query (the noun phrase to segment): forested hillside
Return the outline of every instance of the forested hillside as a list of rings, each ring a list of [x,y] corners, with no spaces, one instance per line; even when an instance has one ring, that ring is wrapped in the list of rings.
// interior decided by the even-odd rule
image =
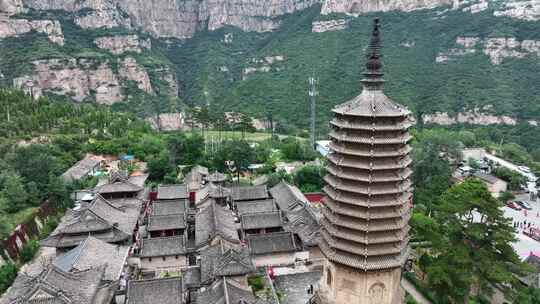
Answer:
[[[225,24],[207,29],[199,29],[183,39],[146,30],[146,22],[140,28],[126,22],[135,20],[128,8],[117,8],[122,22],[97,19],[97,24],[82,24],[82,19],[92,15],[93,7],[74,8],[67,3],[65,8],[38,6],[32,1],[22,1],[28,8],[15,10],[7,20],[48,20],[59,23],[57,27],[38,29],[0,39],[0,83],[5,86],[16,85],[26,90],[44,94],[60,94],[79,101],[97,101],[144,116],[180,110],[183,104],[192,105],[209,104],[217,110],[246,112],[256,117],[265,117],[270,114],[282,123],[305,128],[308,121],[307,78],[313,75],[318,79],[318,124],[323,135],[331,107],[348,99],[358,93],[370,20],[376,15],[382,18],[383,49],[388,95],[413,109],[418,116],[441,111],[452,117],[459,113],[470,112],[509,116],[512,120],[540,120],[540,74],[540,34],[536,17],[501,16],[500,10],[508,1],[472,2],[456,8],[441,4],[433,9],[403,12],[397,11],[364,14],[356,17],[338,13],[321,14],[321,5],[302,6],[276,13],[272,20],[279,25],[270,30]],[[471,5],[486,5],[473,11]]]

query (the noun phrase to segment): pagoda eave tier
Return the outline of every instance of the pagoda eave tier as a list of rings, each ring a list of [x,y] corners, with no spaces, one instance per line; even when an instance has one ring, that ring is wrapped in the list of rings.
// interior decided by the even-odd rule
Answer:
[[[331,163],[327,167],[327,172],[332,175],[339,178],[348,180],[368,183],[381,182],[397,182],[402,181],[408,179],[412,176],[412,170],[408,168],[401,169],[403,170],[384,172],[386,171],[370,171],[354,169],[354,168],[339,167]]]
[[[409,116],[412,113],[405,107],[395,103],[391,100],[380,90],[376,90],[364,89],[361,94],[350,101],[337,106],[332,110],[335,114],[360,118],[396,118]]]
[[[324,177],[324,181],[330,186],[335,189],[336,189],[352,193],[367,195],[383,195],[398,194],[406,191],[410,191],[413,183],[409,180],[404,180],[400,182],[378,183],[368,183],[356,182],[338,178],[330,174],[329,174]]]
[[[385,159],[377,158],[370,159],[370,158],[363,159],[359,157],[353,157],[331,153],[327,155],[327,160],[337,166],[369,170],[390,170],[403,169],[410,166],[413,160],[410,157],[406,156],[398,158]]]
[[[339,238],[330,236],[326,230],[322,228],[321,232],[321,236],[325,239],[329,247],[350,253],[366,256],[396,255],[400,254],[403,249],[408,245],[409,237],[406,237],[402,240],[398,242],[382,242],[374,244],[374,243],[365,244],[352,241],[343,238]]]
[[[345,215],[334,213],[327,208],[323,208],[322,213],[327,221],[336,226],[367,232],[388,231],[404,229],[408,224],[408,222],[411,216],[410,212],[403,214],[403,216],[399,218],[377,219],[366,220]]]
[[[408,192],[402,193],[395,195],[373,196],[361,195],[357,193],[351,193],[335,189],[329,186],[325,186],[323,190],[330,198],[336,201],[347,203],[353,205],[365,207],[384,207],[397,206],[402,205],[409,202],[412,196],[412,192]]]
[[[408,154],[413,150],[410,146],[402,144],[392,145],[387,144],[381,145],[371,145],[351,143],[342,142],[338,143],[332,141],[329,145],[329,149],[335,153],[343,154],[347,155],[356,156],[377,158],[396,157],[400,157]]]
[[[405,246],[399,254],[384,255],[376,256],[370,256],[350,253],[333,248],[328,244],[324,238],[321,237],[320,248],[324,256],[329,260],[339,264],[366,271],[374,271],[401,267],[405,262],[409,254],[409,247]]]
[[[334,119],[330,121],[331,125],[339,129],[359,130],[368,131],[402,131],[407,130],[415,124],[411,121],[404,120],[396,124],[384,123],[386,124],[378,124],[373,122],[363,121],[358,122],[354,121],[350,121],[346,119]]]
[[[399,230],[385,231],[376,231],[372,232],[366,231],[360,231],[348,228],[338,226],[334,225],[327,220],[322,218],[321,223],[322,227],[327,231],[330,236],[337,236],[340,238],[364,244],[376,244],[383,243],[400,242],[406,239],[410,228],[409,224],[403,228]]]
[[[403,134],[398,135],[388,134],[375,134],[372,136],[367,135],[356,132],[338,131],[334,130],[329,133],[329,135],[331,138],[339,142],[359,143],[363,144],[374,145],[399,144],[405,144],[409,142],[412,138],[412,136],[406,132]]]
[[[352,216],[366,220],[371,219],[397,218],[402,216],[408,212],[409,207],[405,204],[395,206],[385,207],[361,207],[340,202],[334,200],[326,196],[323,200],[325,206],[335,213]]]

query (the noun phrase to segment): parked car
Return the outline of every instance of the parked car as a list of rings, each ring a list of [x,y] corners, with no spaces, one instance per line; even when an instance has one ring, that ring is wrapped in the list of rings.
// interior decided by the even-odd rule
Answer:
[[[510,208],[518,211],[522,210],[522,208],[517,204],[514,202],[510,201],[506,203],[506,206]]]
[[[532,210],[532,208],[528,202],[524,201],[515,201],[516,204],[522,208],[528,210]]]

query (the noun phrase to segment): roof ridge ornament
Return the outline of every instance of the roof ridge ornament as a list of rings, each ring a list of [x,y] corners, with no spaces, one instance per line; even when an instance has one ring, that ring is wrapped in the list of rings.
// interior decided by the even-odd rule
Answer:
[[[376,17],[373,21],[373,27],[371,35],[371,39],[367,49],[366,59],[367,57],[366,66],[366,72],[364,72],[365,78],[361,81],[363,84],[365,89],[376,90],[382,90],[382,86],[384,82],[382,78],[383,74],[382,69],[383,65],[382,60],[381,48],[380,27],[380,19]]]

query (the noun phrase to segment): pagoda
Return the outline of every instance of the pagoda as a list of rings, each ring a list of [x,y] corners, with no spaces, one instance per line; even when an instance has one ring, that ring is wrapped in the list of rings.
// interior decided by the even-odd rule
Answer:
[[[327,195],[324,205],[320,244],[321,251],[326,258],[323,275],[319,288],[312,301],[327,304],[393,304],[402,303],[400,284],[402,268],[408,257],[408,233],[412,195],[410,145],[411,136],[408,131],[413,124],[410,110],[389,99],[383,92],[380,29],[379,20],[375,18],[370,42],[367,52],[366,72],[362,81],[363,90],[359,96],[334,108],[330,134],[331,143],[324,190]]]

